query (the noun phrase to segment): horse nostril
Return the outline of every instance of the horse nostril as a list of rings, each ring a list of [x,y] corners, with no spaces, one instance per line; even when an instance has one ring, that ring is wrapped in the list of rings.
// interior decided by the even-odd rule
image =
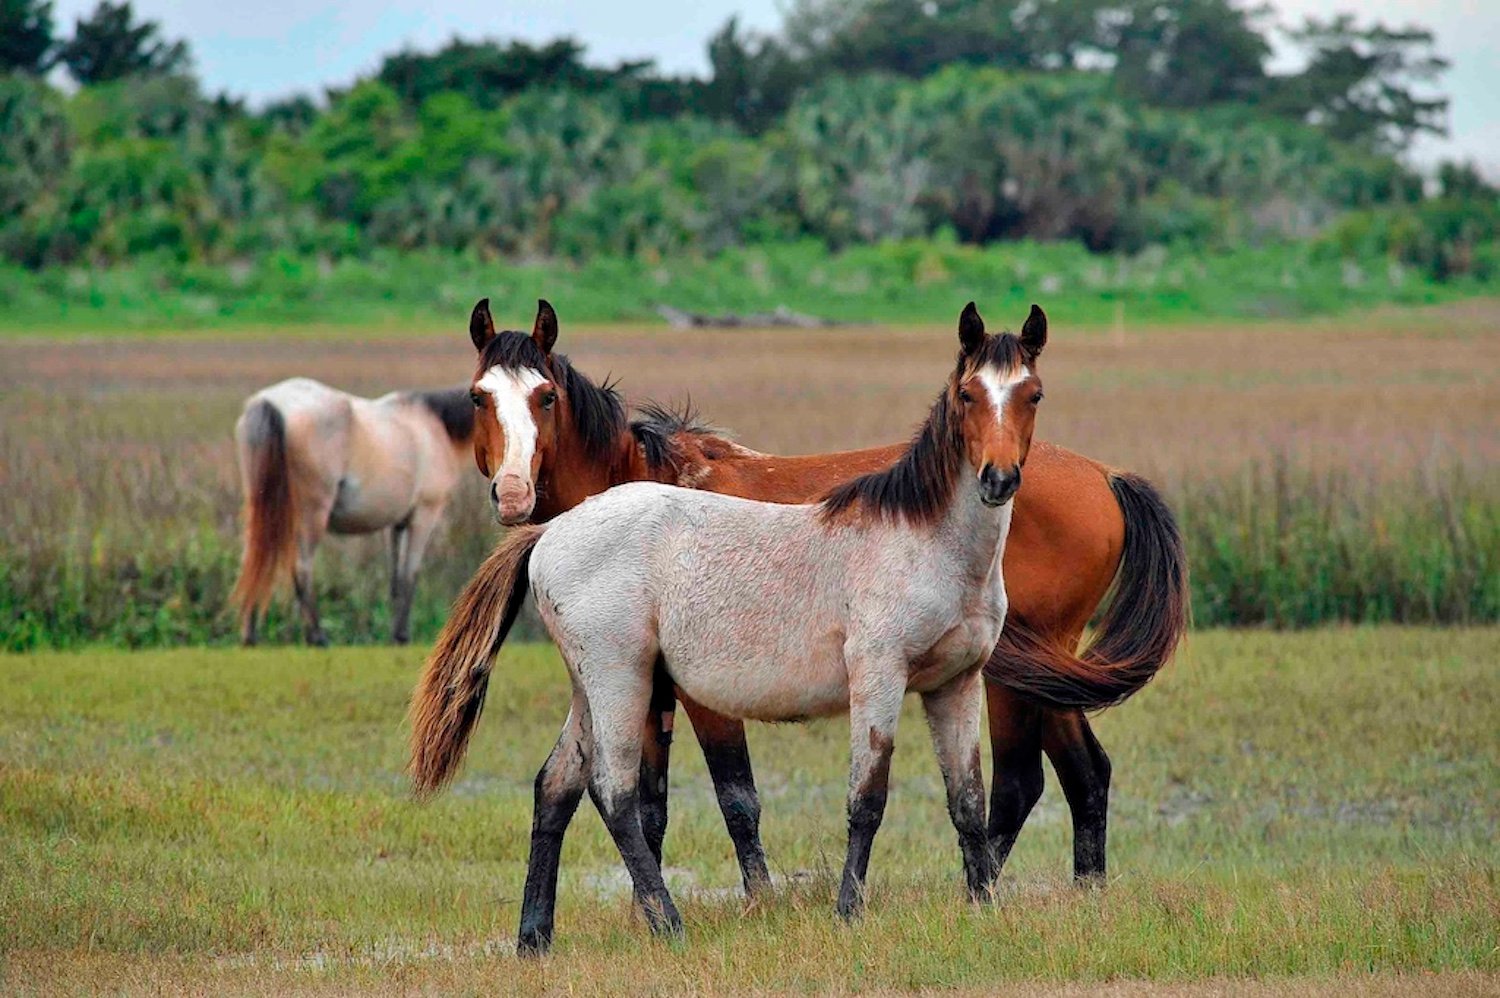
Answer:
[[[498,484],[494,482],[491,482],[490,496],[492,503],[498,506],[500,501]]]

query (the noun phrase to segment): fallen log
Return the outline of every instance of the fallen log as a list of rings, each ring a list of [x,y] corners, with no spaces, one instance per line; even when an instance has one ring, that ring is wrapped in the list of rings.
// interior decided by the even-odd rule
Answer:
[[[789,327],[796,328],[825,328],[844,324],[839,322],[794,312],[781,305],[771,312],[740,314],[729,313],[718,315],[692,312],[660,304],[655,311],[674,329]]]

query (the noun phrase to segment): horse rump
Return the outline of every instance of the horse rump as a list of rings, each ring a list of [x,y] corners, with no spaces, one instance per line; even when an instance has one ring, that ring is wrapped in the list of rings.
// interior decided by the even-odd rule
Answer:
[[[241,570],[230,600],[238,607],[245,635],[255,615],[266,606],[281,571],[290,569],[295,560],[297,515],[287,457],[286,427],[282,414],[269,400],[261,399],[247,406],[236,428],[245,489],[244,517],[244,549]]]
[[[1118,704],[1143,687],[1171,657],[1189,627],[1189,607],[1186,554],[1176,521],[1161,495],[1142,477],[1122,472],[1111,472],[1108,481],[1125,521],[1124,543],[1115,583],[1092,642],[1081,656],[1047,638],[1013,615],[1007,619],[995,652],[984,667],[987,678],[1049,708],[1095,710]]]

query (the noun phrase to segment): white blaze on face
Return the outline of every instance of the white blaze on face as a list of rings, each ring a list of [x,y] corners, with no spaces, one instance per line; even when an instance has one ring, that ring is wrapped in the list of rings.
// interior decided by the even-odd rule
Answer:
[[[497,366],[486,372],[476,383],[477,388],[491,396],[497,421],[504,436],[504,454],[502,464],[495,474],[496,483],[509,474],[529,482],[538,438],[538,430],[530,406],[530,397],[536,388],[548,380],[542,373],[530,368],[510,370]]]
[[[1005,375],[991,368],[985,368],[978,372],[977,377],[989,395],[998,423],[1003,423],[1005,409],[1011,394],[1017,386],[1030,377],[1030,370],[1022,365]]]

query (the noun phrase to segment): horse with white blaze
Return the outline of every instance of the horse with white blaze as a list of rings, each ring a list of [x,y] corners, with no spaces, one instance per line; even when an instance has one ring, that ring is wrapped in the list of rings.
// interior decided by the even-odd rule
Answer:
[[[536,780],[533,832],[518,944],[521,952],[543,952],[552,941],[558,866],[563,834],[585,790],[591,793],[632,877],[637,899],[654,931],[678,933],[682,922],[642,831],[638,784],[645,717],[659,669],[691,699],[731,717],[779,722],[850,713],[849,842],[836,910],[847,919],[861,910],[871,846],[882,819],[898,718],[905,693],[920,693],[945,784],[970,896],[986,898],[998,868],[986,831],[980,756],[981,667],[994,647],[1008,609],[1000,562],[1041,393],[1033,344],[1010,334],[990,336],[972,302],[960,317],[958,363],[910,446],[893,467],[846,482],[812,505],[778,505],[652,483],[619,485],[545,524],[518,527],[506,537],[465,589],[428,661],[414,697],[411,772],[418,793],[431,794],[452,779],[481,710],[492,664],[529,587],[573,681],[572,703],[563,730]]]

